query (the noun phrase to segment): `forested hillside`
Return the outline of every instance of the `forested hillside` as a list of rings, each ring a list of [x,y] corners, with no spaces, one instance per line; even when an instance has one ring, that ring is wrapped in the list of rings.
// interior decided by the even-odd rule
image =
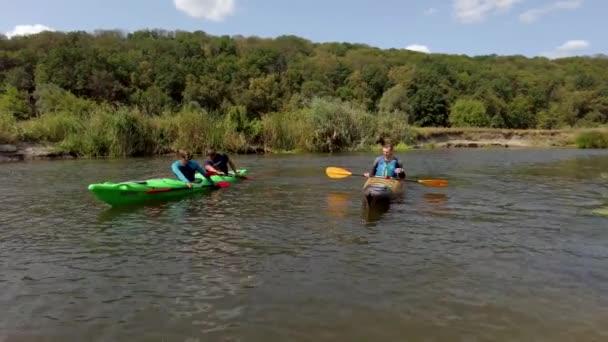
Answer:
[[[203,32],[175,32],[152,30],[127,34],[117,31],[46,33],[10,39],[0,36],[0,140],[23,140],[46,141],[89,155],[127,155],[155,153],[168,147],[182,146],[199,150],[210,144],[237,151],[248,145],[262,145],[275,149],[335,150],[371,143],[379,134],[404,141],[409,126],[456,127],[533,128],[598,127],[608,122],[608,58],[584,57],[555,60],[517,56],[469,56],[426,54],[397,49],[384,50],[359,44],[339,43],[316,43],[293,36],[265,39],[250,37],[211,36]]]

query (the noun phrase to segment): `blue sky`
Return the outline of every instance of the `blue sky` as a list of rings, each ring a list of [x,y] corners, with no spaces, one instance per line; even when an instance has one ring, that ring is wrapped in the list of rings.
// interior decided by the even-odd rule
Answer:
[[[560,57],[564,56],[608,53],[608,41],[602,33],[608,32],[608,21],[604,18],[608,11],[608,0],[362,0],[117,0],[0,0],[0,31],[9,36],[38,31],[43,28],[62,31],[105,29],[121,29],[130,31],[148,28],[202,30],[212,34],[219,34],[272,37],[284,34],[294,34],[317,42],[340,41],[363,43],[383,48],[404,48],[441,53],[476,55],[489,54]]]

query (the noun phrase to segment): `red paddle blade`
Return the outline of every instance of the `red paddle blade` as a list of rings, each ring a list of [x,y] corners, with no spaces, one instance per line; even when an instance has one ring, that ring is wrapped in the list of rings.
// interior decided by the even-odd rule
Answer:
[[[217,175],[217,173],[213,171],[207,171],[205,174],[205,176],[210,176]]]
[[[230,185],[230,183],[225,181],[221,181],[219,182],[215,182],[216,187],[219,188],[228,188]]]

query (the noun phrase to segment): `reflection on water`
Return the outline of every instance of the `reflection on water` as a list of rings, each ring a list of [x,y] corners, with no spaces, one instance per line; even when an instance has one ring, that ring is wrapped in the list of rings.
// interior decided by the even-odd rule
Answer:
[[[608,216],[608,207],[603,207],[605,208],[599,208],[595,209],[594,208],[592,212],[595,214],[604,216]]]
[[[328,179],[322,170],[334,164],[363,173],[372,158],[366,154],[283,156],[238,156],[238,164],[250,169],[255,178],[210,194],[120,209],[110,209],[87,193],[86,185],[101,180],[145,179],[147,175],[168,176],[153,170],[168,170],[170,159],[153,159],[41,162],[0,165],[0,186],[0,259],[3,265],[0,274],[0,340],[91,341],[243,341],[397,341],[404,340],[455,341],[506,340],[529,341],[608,341],[608,246],[607,217],[598,213],[606,207],[608,152],[564,150],[517,151],[513,150],[416,150],[399,155],[412,178],[448,178],[451,186],[439,189],[413,184],[386,210],[367,210],[361,195],[362,178]]]
[[[424,200],[428,203],[433,204],[446,204],[447,198],[449,197],[445,194],[441,193],[424,193],[423,196]]]
[[[351,194],[344,192],[329,192],[327,195],[327,211],[329,216],[340,218],[344,218],[348,213],[349,206],[351,205]]]

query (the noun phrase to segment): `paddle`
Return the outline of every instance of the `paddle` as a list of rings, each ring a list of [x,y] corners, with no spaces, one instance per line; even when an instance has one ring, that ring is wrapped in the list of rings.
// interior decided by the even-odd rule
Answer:
[[[346,169],[335,167],[326,167],[326,173],[328,177],[336,179],[345,178],[351,176],[351,175],[355,176],[359,176],[366,177],[362,174],[354,174]],[[422,184],[427,186],[436,187],[448,187],[448,181],[446,180],[424,179],[420,180],[403,179],[397,178],[387,177],[385,178],[391,179]],[[383,178],[382,176],[377,178]]]

